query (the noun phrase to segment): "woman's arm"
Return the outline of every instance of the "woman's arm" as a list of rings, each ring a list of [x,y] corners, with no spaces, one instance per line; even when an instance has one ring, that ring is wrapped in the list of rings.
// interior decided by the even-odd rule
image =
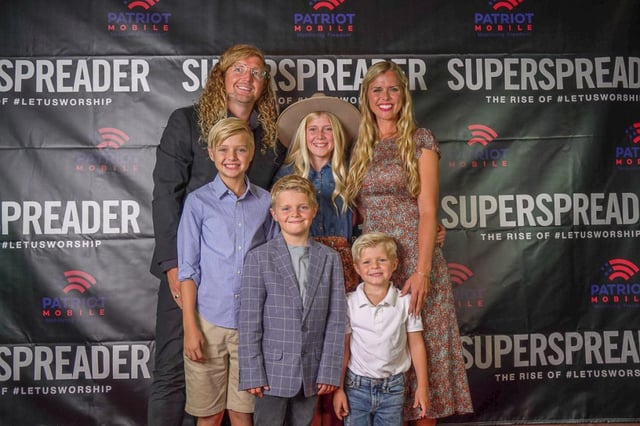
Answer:
[[[426,411],[429,407],[430,403],[428,396],[428,377],[427,360],[425,344],[421,331],[407,333],[408,339],[408,343],[411,355],[412,363],[416,374],[417,382],[417,386],[412,407],[420,409],[420,415],[421,417],[425,416]]]
[[[429,289],[432,264],[432,257],[435,247],[437,224],[437,213],[439,194],[439,179],[438,164],[439,158],[437,152],[422,148],[418,163],[420,182],[420,192],[417,198],[419,215],[418,232],[418,256],[416,270],[408,279],[401,292],[405,295],[410,289],[411,297],[409,312],[415,314],[420,312]]]

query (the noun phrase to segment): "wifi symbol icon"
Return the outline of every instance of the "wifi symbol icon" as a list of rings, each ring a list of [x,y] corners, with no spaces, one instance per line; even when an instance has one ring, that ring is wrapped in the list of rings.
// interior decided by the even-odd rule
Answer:
[[[616,258],[608,261],[606,265],[607,269],[608,275],[609,280],[613,281],[617,278],[621,278],[622,280],[627,281],[640,270],[638,266],[631,262],[625,259]]]
[[[474,274],[468,267],[462,264],[458,263],[450,262],[448,265],[451,281],[458,285],[462,285],[466,281],[471,278]]]
[[[492,8],[497,11],[498,10],[503,8],[509,10],[509,11],[513,10],[513,8],[518,6],[522,1],[523,0],[499,0],[494,2],[490,2],[491,5],[492,3]]]
[[[639,143],[640,141],[640,122],[636,122],[627,128],[626,132],[630,140],[635,144]]]
[[[120,129],[109,127],[101,128],[98,131],[101,137],[101,141],[98,145],[98,148],[112,148],[117,149],[126,142],[130,139],[128,135]]]
[[[142,0],[136,0],[130,3],[129,3],[127,7],[131,10],[138,8],[143,8],[141,9],[147,10],[159,2],[159,1],[149,0],[140,1]]]
[[[467,142],[468,145],[472,145],[478,143],[485,146],[494,140],[498,135],[493,129],[487,126],[480,124],[472,124],[467,127],[471,132],[471,138]]]
[[[344,0],[324,0],[316,2],[313,6],[313,10],[318,10],[324,8],[329,9],[327,10],[332,11],[337,7],[343,3],[344,3]]]
[[[68,293],[72,291],[76,291],[80,293],[83,293],[93,285],[95,285],[96,281],[94,277],[87,273],[83,271],[77,270],[70,270],[64,272],[64,274],[68,283],[63,289],[64,293]]]

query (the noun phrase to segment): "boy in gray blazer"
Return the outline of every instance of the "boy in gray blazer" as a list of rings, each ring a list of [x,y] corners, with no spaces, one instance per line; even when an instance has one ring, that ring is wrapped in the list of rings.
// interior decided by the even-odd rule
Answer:
[[[281,233],[270,241],[249,251],[245,259],[240,299],[239,338],[240,388],[256,396],[254,425],[311,425],[318,395],[333,393],[340,385],[344,345],[346,304],[342,264],[339,255],[332,249],[310,238],[310,228],[318,207],[314,187],[307,178],[291,175],[279,180],[271,190],[271,215],[279,225]]]

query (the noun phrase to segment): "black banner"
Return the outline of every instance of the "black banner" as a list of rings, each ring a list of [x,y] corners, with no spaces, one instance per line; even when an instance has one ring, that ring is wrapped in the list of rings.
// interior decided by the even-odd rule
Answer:
[[[148,272],[153,243],[151,196],[155,149],[171,110],[195,102],[218,55],[234,43],[253,43],[266,53],[281,109],[318,91],[339,96],[356,105],[362,78],[370,64],[386,58],[399,63],[409,77],[418,124],[432,129],[441,142],[440,181],[440,219],[448,230],[445,251],[451,272],[475,414],[442,420],[451,423],[640,421],[635,395],[640,372],[640,48],[637,35],[640,24],[640,3],[630,0],[602,2],[507,0],[365,2],[360,0],[252,3],[160,0],[47,3],[33,0],[0,5],[0,154],[0,273],[0,416],[4,424],[144,424],[153,360],[157,280]]]

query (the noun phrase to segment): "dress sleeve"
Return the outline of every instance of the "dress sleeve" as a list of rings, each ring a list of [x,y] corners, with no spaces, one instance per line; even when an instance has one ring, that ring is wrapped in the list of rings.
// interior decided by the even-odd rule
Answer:
[[[436,138],[431,130],[423,128],[418,128],[414,134],[413,138],[416,149],[416,156],[418,159],[421,155],[421,149],[426,149],[431,150],[437,153],[439,159],[441,156],[439,142]]]

